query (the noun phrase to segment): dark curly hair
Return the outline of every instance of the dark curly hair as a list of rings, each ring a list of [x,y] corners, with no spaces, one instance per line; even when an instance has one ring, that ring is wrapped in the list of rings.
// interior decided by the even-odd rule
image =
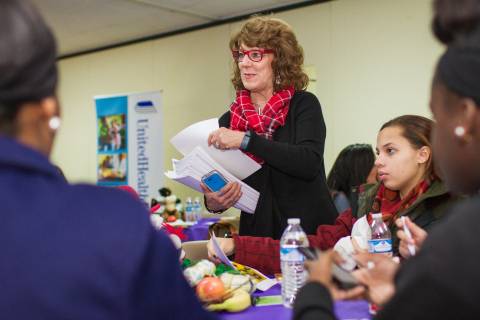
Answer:
[[[281,20],[265,16],[253,15],[243,23],[237,32],[232,35],[229,45],[231,50],[238,50],[242,44],[251,47],[256,47],[264,49],[271,49],[275,50],[274,59],[272,62],[272,68],[274,75],[274,92],[278,92],[290,86],[299,91],[304,91],[308,85],[309,79],[307,75],[303,70],[304,55],[302,47],[299,45],[292,28],[287,24]],[[238,63],[234,63],[233,70],[235,72],[231,81],[236,91],[240,90],[244,87],[241,78]]]

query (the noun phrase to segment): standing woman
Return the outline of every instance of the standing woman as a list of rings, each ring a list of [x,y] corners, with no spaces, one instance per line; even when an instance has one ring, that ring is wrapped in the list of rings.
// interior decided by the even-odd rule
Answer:
[[[242,212],[240,222],[240,235],[269,237],[279,239],[287,225],[287,219],[291,217],[301,218],[301,225],[307,234],[314,234],[319,225],[333,223],[337,215],[326,181],[323,156],[326,129],[320,104],[314,95],[305,91],[308,84],[308,76],[302,71],[303,59],[303,51],[297,40],[292,28],[282,21],[269,17],[254,16],[245,22],[232,37],[229,45],[235,61],[232,83],[238,95],[228,111],[219,119],[220,129],[211,133],[208,139],[208,144],[220,149],[238,148],[262,165],[261,169],[243,180],[261,194],[254,214]],[[210,212],[220,213],[231,207],[241,196],[240,184],[230,182],[218,193],[210,192],[206,187],[202,186],[206,198],[205,205]]]

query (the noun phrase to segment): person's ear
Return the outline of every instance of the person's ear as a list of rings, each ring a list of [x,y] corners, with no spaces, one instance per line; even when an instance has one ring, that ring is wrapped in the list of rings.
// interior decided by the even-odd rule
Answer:
[[[426,146],[424,146],[419,150],[418,155],[418,163],[421,164],[427,163],[430,158],[431,152],[430,148]]]
[[[454,129],[456,130],[455,134],[461,141],[466,142],[470,142],[474,134],[474,130],[475,128],[474,123],[478,109],[477,104],[470,97],[461,99],[460,111],[458,115],[458,126]]]
[[[39,102],[39,103],[42,110],[46,117],[50,118],[55,116],[59,116],[59,112],[58,101],[55,97],[48,97],[43,99]]]
[[[39,103],[41,110],[41,116],[43,120],[47,122],[51,130],[57,130],[60,125],[59,110],[58,100],[54,97],[48,97],[43,99],[39,102]]]

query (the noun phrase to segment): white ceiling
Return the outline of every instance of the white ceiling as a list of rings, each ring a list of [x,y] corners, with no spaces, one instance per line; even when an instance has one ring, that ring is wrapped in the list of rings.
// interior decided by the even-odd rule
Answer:
[[[301,0],[33,0],[53,30],[57,38],[60,57],[68,56],[155,36],[199,26],[213,24],[258,12],[270,10],[280,10],[285,7],[305,5],[328,1],[324,0],[311,1]]]

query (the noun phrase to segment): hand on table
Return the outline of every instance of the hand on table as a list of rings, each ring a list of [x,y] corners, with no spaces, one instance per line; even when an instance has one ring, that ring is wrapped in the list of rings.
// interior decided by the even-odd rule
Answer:
[[[246,132],[240,131],[235,131],[222,127],[217,130],[212,132],[209,136],[207,142],[208,140],[208,146],[214,145],[213,146],[218,149],[227,150],[231,148],[236,148],[236,149],[240,148],[241,144]]]
[[[241,186],[238,182],[229,181],[222,189],[216,192],[210,191],[206,185],[202,181],[201,185],[204,195],[205,193],[207,207],[212,211],[216,211],[225,210],[229,208],[235,204],[239,200],[242,195]]]
[[[363,268],[353,271],[352,275],[363,284],[367,285],[368,289],[364,298],[377,305],[381,305],[387,302],[392,297],[395,292],[394,278],[399,266],[399,265],[390,258],[384,255],[376,253],[361,253],[354,256],[354,258],[359,265],[367,265],[369,268]]]
[[[235,253],[235,243],[233,238],[216,238],[218,242],[220,247],[227,257]],[[219,260],[213,246],[212,240],[210,240],[207,245],[208,255],[209,260],[213,262],[218,264],[223,263],[220,259]]]
[[[322,254],[319,260],[315,261],[306,261],[305,266],[310,274],[307,281],[315,281],[320,283],[328,289],[331,295],[333,300],[345,300],[363,298],[363,294],[365,293],[365,289],[363,286],[359,286],[346,290],[340,288],[333,282],[332,273],[332,262],[341,263],[343,262],[338,254],[332,250],[328,250]]]
[[[404,231],[405,230],[401,230],[397,231],[397,236],[400,240],[399,251],[402,257],[407,259],[412,256],[408,248],[408,244],[415,245],[415,251],[418,252],[428,235],[428,233],[424,230],[411,221],[409,217],[405,217],[405,222],[410,231],[412,237],[408,237]],[[396,223],[397,227],[402,228],[404,227],[401,219],[397,219],[395,223]]]

